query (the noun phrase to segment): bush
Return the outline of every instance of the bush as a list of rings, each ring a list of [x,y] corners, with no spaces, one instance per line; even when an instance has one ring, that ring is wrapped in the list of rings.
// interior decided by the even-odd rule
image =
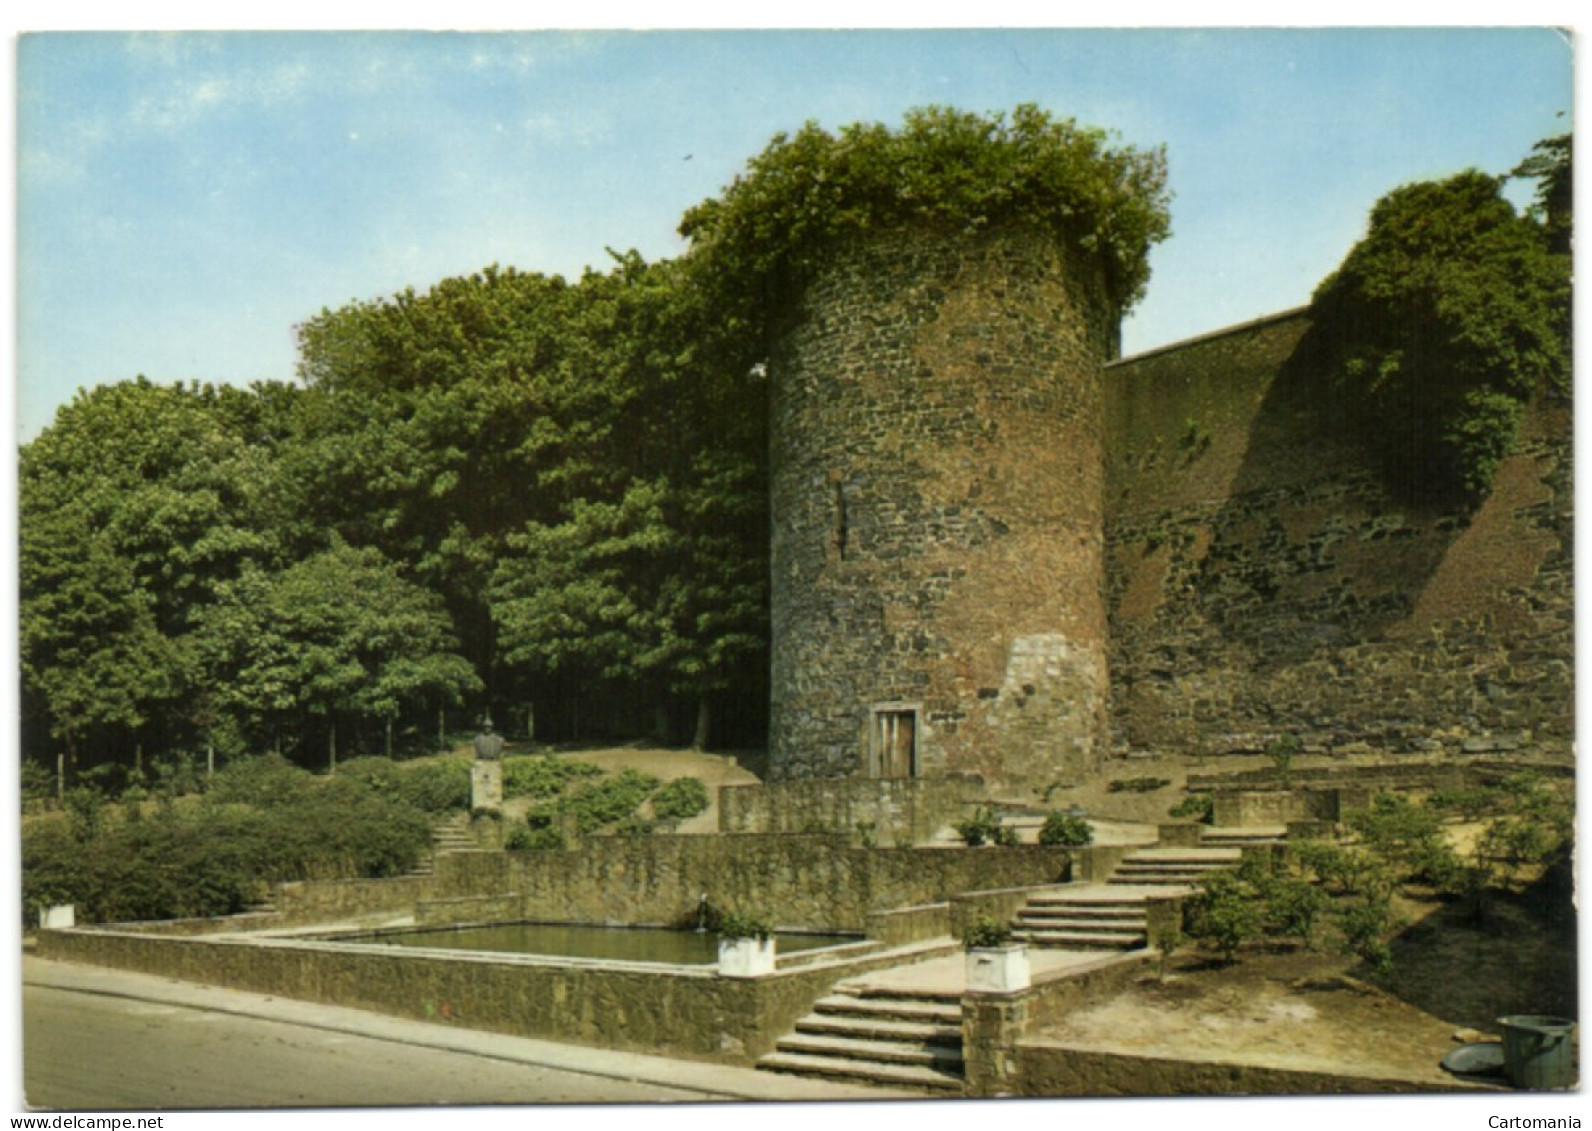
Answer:
[[[699,779],[692,777],[681,777],[665,783],[652,797],[652,812],[657,819],[667,821],[687,820],[707,810],[711,802],[706,787]]]
[[[1175,818],[1190,819],[1208,824],[1213,818],[1214,798],[1210,793],[1195,793],[1185,798],[1169,810],[1169,815]]]
[[[1231,963],[1243,943],[1259,936],[1262,928],[1262,919],[1254,890],[1231,872],[1216,872],[1201,880],[1198,891],[1185,906],[1185,922],[1189,934],[1218,950],[1226,962]]]
[[[554,757],[550,755],[506,757],[502,762],[504,797],[509,798],[528,796],[544,799],[560,796],[572,782],[601,775],[601,768],[590,763]]]
[[[1093,829],[1089,822],[1081,818],[1053,811],[1046,819],[1038,835],[1040,845],[1078,847],[1089,845],[1093,842]]]
[[[987,915],[980,915],[968,924],[963,934],[963,944],[965,949],[988,948],[1000,947],[1009,944],[1013,938],[1013,932],[1010,926]]]
[[[407,802],[424,812],[434,814],[466,809],[470,806],[472,795],[472,773],[470,763],[461,759],[444,759],[401,767],[398,779],[398,794]]]
[[[583,834],[598,830],[633,814],[658,786],[658,779],[635,769],[626,769],[614,777],[583,786],[557,803],[557,811],[574,815],[577,829]]]
[[[1001,839],[1003,835],[1000,818],[992,806],[978,806],[971,817],[953,826],[965,845],[972,847],[981,846],[987,842],[997,844],[1012,843]]]
[[[83,817],[34,822],[23,831],[24,912],[47,903],[75,903],[85,923],[232,914],[259,900],[271,883],[286,880],[393,876],[411,869],[430,845],[430,822],[423,812],[357,778],[317,779],[271,755],[230,766],[219,788],[198,802],[181,808],[164,804],[152,816],[118,822],[107,820],[102,799],[82,797]],[[263,798],[262,805],[238,801],[248,795]]]
[[[1134,778],[1113,780],[1108,784],[1108,792],[1130,792],[1139,793],[1156,791],[1172,784],[1170,780],[1149,776],[1143,776]]]
[[[234,760],[212,777],[206,799],[217,802],[244,804],[263,808],[295,804],[307,795],[316,783],[314,775],[294,765],[278,754],[267,754]]]
[[[760,915],[730,910],[719,913],[716,917],[714,929],[721,939],[730,940],[753,938],[764,941],[774,934],[772,926]]]
[[[556,828],[548,826],[536,827],[525,825],[519,825],[510,830],[505,840],[504,848],[513,851],[561,851],[567,849],[568,845],[562,832]]]

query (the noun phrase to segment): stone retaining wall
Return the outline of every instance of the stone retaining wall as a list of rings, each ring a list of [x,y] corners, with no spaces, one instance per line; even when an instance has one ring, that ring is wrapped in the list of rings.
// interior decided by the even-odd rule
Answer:
[[[576,963],[455,952],[446,956],[400,948],[292,940],[175,937],[97,929],[40,931],[37,954],[45,958],[94,964],[489,1031],[603,1047],[747,1065],[771,1048],[824,991],[838,980],[899,962],[900,956],[874,956],[808,965],[754,979],[724,978],[701,968]]]
[[[819,830],[850,840],[857,838],[859,823],[869,823],[876,844],[904,846],[928,841],[940,829],[963,817],[966,806],[984,797],[980,784],[956,779],[851,779],[801,780],[721,787],[719,794],[719,828],[725,833],[801,833]]]
[[[1066,882],[1071,874],[1072,850],[1037,846],[962,848],[853,848],[827,836],[747,835],[594,838],[583,842],[578,851],[449,854],[438,859],[438,898],[421,902],[419,913],[430,923],[463,922],[479,907],[472,899],[511,896],[520,902],[516,918],[549,922],[675,925],[695,925],[704,897],[716,908],[756,912],[781,927],[864,932],[871,912],[941,902],[963,891]]]

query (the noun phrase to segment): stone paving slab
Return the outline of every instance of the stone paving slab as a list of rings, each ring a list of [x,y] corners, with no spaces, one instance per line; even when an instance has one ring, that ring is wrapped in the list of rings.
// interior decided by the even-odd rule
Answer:
[[[615,1079],[695,1091],[729,1100],[805,1101],[919,1098],[916,1093],[762,1072],[749,1068],[566,1044],[404,1019],[345,1007],[320,1004],[106,968],[49,960],[23,955],[24,984],[252,1017],[333,1032],[348,1033],[407,1045],[434,1048]]]
[[[883,991],[892,993],[915,992],[930,994],[960,994],[966,991],[965,955],[958,954],[905,966],[895,967],[847,979],[835,988],[853,992]],[[1121,953],[1095,950],[1076,950],[1029,947],[1028,956],[1032,978],[1037,982],[1068,976],[1121,960]]]

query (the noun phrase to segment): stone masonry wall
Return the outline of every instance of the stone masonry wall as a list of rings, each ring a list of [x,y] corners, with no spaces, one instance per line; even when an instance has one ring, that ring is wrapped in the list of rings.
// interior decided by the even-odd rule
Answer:
[[[972,237],[908,229],[885,234],[841,252],[806,293],[772,355],[772,679],[770,775],[775,779],[864,776],[868,773],[870,710],[883,704],[918,710],[917,772],[925,776],[1047,780],[1094,765],[1106,717],[1105,610],[1102,591],[1100,365],[1113,347],[1115,327],[1093,269],[1025,230]]]
[[[1072,855],[1067,849],[1033,846],[969,849],[853,848],[836,843],[833,836],[722,835],[686,837],[607,837],[584,840],[578,849],[563,852],[457,853],[438,858],[438,888],[450,900],[515,893],[524,900],[518,918],[551,923],[695,925],[703,895],[716,908],[756,912],[782,927],[850,931],[865,930],[870,912],[939,902],[964,891],[1064,882],[1070,875]],[[474,918],[474,907],[460,905],[461,917]]]
[[[1106,367],[1107,535],[1113,752],[1210,753],[1263,750],[1266,740],[1288,732],[1313,750],[1474,752],[1530,746],[1564,754],[1573,733],[1572,487],[1569,407],[1554,402],[1531,405],[1515,453],[1503,463],[1489,499],[1472,515],[1409,507],[1390,497],[1363,446],[1343,430],[1298,353],[1309,319],[1297,311]]]

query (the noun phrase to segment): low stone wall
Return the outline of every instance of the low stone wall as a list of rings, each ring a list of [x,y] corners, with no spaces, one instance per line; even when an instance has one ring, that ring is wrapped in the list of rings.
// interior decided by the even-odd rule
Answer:
[[[1450,1090],[1429,1082],[1285,1069],[1222,1061],[1181,1060],[1110,1052],[1040,1041],[1019,1042],[1010,1054],[1009,1094],[1027,1096],[1142,1096],[1348,1094],[1418,1093],[1447,1090],[1460,1091],[1470,1090],[1456,1086]]]
[[[1143,972],[1151,956],[1147,951],[1102,956],[1097,965],[1081,970],[1075,969],[1035,983],[1027,990],[1012,994],[966,994],[962,999],[962,1026],[966,1095],[978,1097],[1053,1094],[1028,1090],[1024,1068],[1016,1057],[1020,1041],[1091,1000],[1098,1000],[1121,991]]]
[[[988,917],[1002,923],[1010,923],[1028,902],[1032,895],[1042,891],[1056,890],[1056,885],[1039,885],[1002,889],[968,892],[953,896],[949,902],[949,924],[952,935],[957,938],[964,938],[969,924],[982,917]]]
[[[909,778],[905,779],[816,779],[721,787],[719,793],[719,828],[725,833],[799,833],[819,831],[849,839],[856,837],[859,823],[870,823],[876,844],[905,846],[927,842],[939,829],[958,820],[966,807],[984,796],[981,784],[955,779]]]
[[[382,913],[402,914],[413,910],[418,902],[434,896],[438,890],[432,877],[407,876],[385,879],[368,879],[290,882],[278,885],[274,896],[279,925],[289,926]]]
[[[890,946],[896,946],[951,935],[951,906],[948,901],[924,905],[873,912],[867,916],[866,937]]]
[[[99,929],[41,930],[36,953],[45,958],[101,965],[258,992],[515,1035],[746,1065],[770,1049],[835,981],[900,962],[900,955],[878,954],[830,962],[816,962],[756,979],[723,978],[704,968],[585,963],[523,957],[437,952],[321,941],[168,936]]]
[[[435,900],[514,896],[520,907],[510,918],[569,923],[695,925],[704,895],[713,907],[756,912],[781,927],[864,932],[872,912],[942,902],[961,892],[1064,882],[1070,877],[1073,850],[1038,846],[962,848],[856,848],[836,843],[832,836],[747,835],[590,838],[575,852],[453,853],[438,859]],[[421,909],[428,922],[462,922],[463,906],[427,901]]]
[[[1284,825],[1297,821],[1336,821],[1340,818],[1339,790],[1292,789],[1263,791],[1217,791],[1213,797],[1213,824],[1222,827],[1247,827]]]

